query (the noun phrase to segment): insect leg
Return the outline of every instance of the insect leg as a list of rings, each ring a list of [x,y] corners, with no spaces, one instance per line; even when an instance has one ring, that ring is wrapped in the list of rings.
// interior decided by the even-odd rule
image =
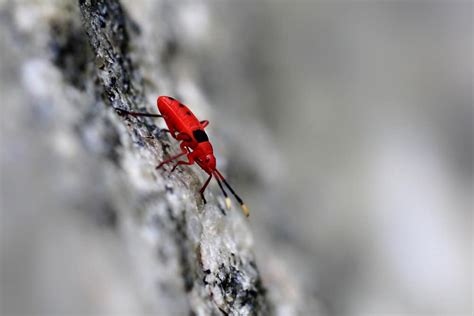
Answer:
[[[194,164],[194,160],[191,154],[189,154],[188,157],[188,161],[180,161],[176,163],[173,167],[170,172],[172,173],[179,165],[190,165]]]
[[[156,168],[156,169],[160,169],[163,165],[168,163],[186,154],[187,154],[187,152],[183,152],[166,160],[160,163]]]
[[[202,120],[204,121],[200,121],[201,128],[204,129],[209,125],[209,121],[207,120]]]
[[[204,192],[207,187],[209,183],[212,178],[213,174],[211,173],[206,181],[200,190],[201,191],[199,191],[204,202],[206,204],[207,202],[204,196]]]
[[[162,117],[162,115],[158,114],[149,113],[143,112],[138,112],[130,111],[118,108],[115,108],[116,112],[120,115],[122,116],[125,115],[130,115],[135,117],[139,116],[150,117]]]

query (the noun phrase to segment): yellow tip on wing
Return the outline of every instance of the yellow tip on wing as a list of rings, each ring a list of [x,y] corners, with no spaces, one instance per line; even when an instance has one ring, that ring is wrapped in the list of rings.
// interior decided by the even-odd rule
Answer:
[[[245,204],[242,204],[241,207],[245,216],[248,217],[249,215],[249,210]]]
[[[231,199],[228,197],[225,198],[225,203],[228,210],[232,209],[231,208]]]

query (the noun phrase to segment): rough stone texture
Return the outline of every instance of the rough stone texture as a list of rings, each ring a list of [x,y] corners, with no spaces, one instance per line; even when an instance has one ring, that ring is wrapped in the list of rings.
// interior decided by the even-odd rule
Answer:
[[[169,169],[155,171],[155,166],[178,149],[177,142],[161,132],[158,120],[120,117],[113,108],[155,111],[154,103],[158,94],[170,94],[193,101],[193,110],[206,114],[205,98],[192,74],[192,59],[181,60],[178,73],[169,71],[170,64],[176,63],[179,40],[164,12],[176,12],[181,3],[155,1],[126,1],[130,11],[161,13],[151,25],[146,24],[147,15],[140,21],[132,19],[119,1],[51,1],[2,2],[1,15],[2,41],[2,96],[6,115],[2,115],[2,183],[3,209],[8,215],[2,215],[2,314],[76,314],[249,315],[316,313],[315,303],[307,299],[292,277],[278,270],[279,261],[271,258],[261,260],[266,265],[257,267],[250,225],[237,208],[225,211],[222,199],[214,194],[212,188],[206,192],[208,203],[204,205],[198,193],[204,174],[194,167],[184,167],[169,175]],[[262,281],[262,268],[268,276]]]
[[[163,174],[154,186],[151,182],[149,187],[158,187],[161,181],[163,187],[157,192],[148,193],[138,189],[133,195],[146,195],[145,202],[136,207],[140,211],[139,218],[130,217],[129,212],[122,212],[124,220],[131,220],[131,235],[146,230],[165,232],[155,236],[155,251],[161,254],[164,269],[176,267],[181,277],[181,281],[176,291],[184,290],[188,298],[190,310],[195,313],[211,314],[220,310],[224,313],[253,314],[265,313],[269,307],[251,249],[250,232],[241,217],[227,215],[217,202],[205,206],[198,194],[199,178],[193,173],[186,171],[174,176],[169,182]],[[94,52],[98,78],[102,89],[101,94],[106,105],[113,108],[144,108],[143,80],[131,61],[130,50],[129,29],[133,29],[133,23],[126,15],[118,1],[102,1],[90,3],[82,1],[80,5],[84,26]],[[165,153],[173,147],[173,142],[160,140],[160,132],[153,134],[157,127],[146,121],[139,123],[134,120],[128,124],[128,132],[132,137],[131,152],[137,153],[129,160],[157,161],[165,159]],[[171,261],[167,253],[170,244],[174,247]],[[146,173],[154,173],[151,165]],[[135,181],[142,182],[141,175]],[[166,281],[157,282],[167,285]],[[113,142],[116,146],[122,142]],[[185,185],[179,182],[185,180]],[[138,218],[139,224],[134,223]],[[115,155],[110,158],[116,160]]]

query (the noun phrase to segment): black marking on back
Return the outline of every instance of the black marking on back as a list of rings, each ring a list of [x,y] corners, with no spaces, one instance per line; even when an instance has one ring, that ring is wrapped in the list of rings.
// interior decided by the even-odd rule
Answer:
[[[179,107],[184,108],[182,107],[186,107],[181,103],[179,103]]]
[[[170,96],[166,97],[171,100],[175,101],[176,100],[172,97],[168,97]]]
[[[196,140],[198,143],[210,141],[209,140],[207,135],[203,130],[199,129],[198,129],[193,131],[193,135]]]
[[[191,115],[193,114],[189,111],[187,111],[186,113],[187,115]]]

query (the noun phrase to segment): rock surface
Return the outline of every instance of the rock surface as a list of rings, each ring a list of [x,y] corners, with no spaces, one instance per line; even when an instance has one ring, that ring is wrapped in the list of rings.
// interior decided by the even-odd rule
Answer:
[[[128,1],[123,4],[112,0],[49,1],[4,2],[1,9],[2,95],[6,115],[2,115],[2,194],[4,198],[2,221],[2,314],[99,314],[220,315],[314,314],[316,305],[307,299],[292,277],[278,270],[278,260],[263,258],[257,266],[252,233],[248,222],[236,207],[225,211],[223,200],[210,189],[206,192],[208,203],[204,205],[198,193],[204,174],[193,167],[183,167],[170,175],[169,169],[155,170],[155,165],[178,150],[176,142],[160,131],[161,121],[119,116],[113,108],[153,111],[156,95],[167,94],[193,101],[193,110],[206,115],[205,97],[193,75],[192,59],[178,59],[180,36],[170,26],[173,22],[166,12],[177,12],[183,4],[158,1]],[[150,16],[133,19],[139,8]],[[177,63],[179,71],[170,72],[170,65]]]

